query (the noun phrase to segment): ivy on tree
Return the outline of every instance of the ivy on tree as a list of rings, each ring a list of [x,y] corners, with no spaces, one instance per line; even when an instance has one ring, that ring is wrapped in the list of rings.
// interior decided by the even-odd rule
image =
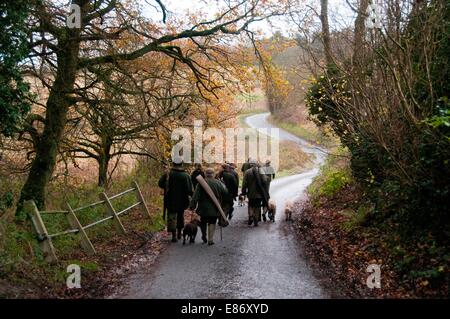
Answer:
[[[27,1],[23,0],[16,0],[14,1],[6,1],[0,3],[0,27],[2,31],[0,34],[0,133],[8,136],[12,134],[16,131],[18,125],[29,110],[30,106],[26,99],[30,87],[24,82],[19,67],[19,63],[27,56],[28,52],[26,25],[26,20],[28,13]]]

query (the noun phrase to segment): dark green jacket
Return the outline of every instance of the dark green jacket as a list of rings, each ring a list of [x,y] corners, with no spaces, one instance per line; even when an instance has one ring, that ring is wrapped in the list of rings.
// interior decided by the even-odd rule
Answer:
[[[249,199],[263,199],[264,197],[258,186],[257,180],[256,179],[253,173],[253,169],[249,169],[245,172],[242,185],[242,194],[246,195]],[[265,189],[267,189],[267,184],[268,182],[266,177],[263,173],[259,168],[255,168],[258,170],[261,181],[264,188]]]
[[[195,189],[194,194],[191,200],[190,205],[190,209],[195,209],[198,203],[197,212],[200,216],[209,217],[218,217],[220,214],[219,210],[200,184],[198,184]],[[220,204],[224,204],[224,200],[228,195],[227,189],[224,184],[218,180],[211,178],[204,178],[214,193]]]
[[[227,189],[230,197],[233,198],[237,197],[239,184],[238,180],[234,174],[229,170],[224,170],[221,174],[221,178]]]
[[[196,169],[192,172],[191,176],[191,180],[194,188],[195,190],[195,188],[198,183],[198,181],[196,179],[197,176],[200,175],[204,178],[205,176],[204,172],[203,171],[203,170]]]
[[[249,162],[245,162],[242,166],[241,170],[244,175],[246,171],[250,168],[251,168],[251,166]]]
[[[167,173],[166,173],[160,177],[158,184],[159,187],[165,190],[165,195],[164,199],[166,207],[170,211],[174,211],[178,212],[183,211],[189,206],[189,196],[192,196],[193,192],[193,188],[190,176],[181,168],[172,168],[169,173],[168,191],[166,189],[166,185]]]
[[[266,166],[261,167],[262,172],[263,171],[267,178],[269,182],[270,183],[274,178],[275,180],[275,172],[272,166],[268,165],[264,165]]]
[[[238,187],[239,185],[239,175],[236,171],[235,169],[231,169],[230,171],[236,179],[237,183]]]

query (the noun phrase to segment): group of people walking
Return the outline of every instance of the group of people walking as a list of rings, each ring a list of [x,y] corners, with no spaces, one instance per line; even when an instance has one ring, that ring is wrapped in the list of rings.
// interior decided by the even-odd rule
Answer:
[[[184,226],[184,214],[186,210],[195,211],[200,217],[200,227],[203,243],[214,244],[214,236],[216,225],[221,216],[221,210],[229,220],[233,217],[234,203],[239,194],[239,176],[234,163],[223,163],[217,170],[210,168],[203,169],[202,164],[194,164],[194,170],[189,175],[181,160],[172,162],[171,168],[161,176],[158,183],[159,187],[164,190],[164,211],[163,216],[167,223],[167,230],[172,236],[172,242],[176,242],[181,239]],[[256,226],[261,219],[261,210],[268,206],[270,182],[276,175],[268,160],[263,167],[255,160],[250,158],[243,165],[241,170],[243,175],[241,196],[246,196],[248,200],[248,224]],[[199,175],[207,183],[199,183]]]

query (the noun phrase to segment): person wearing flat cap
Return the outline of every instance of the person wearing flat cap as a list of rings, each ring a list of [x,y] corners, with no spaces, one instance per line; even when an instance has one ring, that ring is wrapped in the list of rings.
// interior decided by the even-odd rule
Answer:
[[[232,167],[228,164],[224,163],[226,164],[222,164],[222,169],[218,174],[217,178],[224,183],[228,191],[228,196],[224,200],[224,209],[226,212],[228,219],[231,220],[233,215],[234,207],[233,208],[235,198],[239,195],[238,194],[239,180],[233,172]]]
[[[269,198],[267,183],[268,183],[267,179],[265,175],[258,166],[258,162],[254,159],[250,159],[249,162],[250,168],[246,170],[243,180],[242,187],[242,195],[247,196],[249,200],[248,209],[248,225],[254,224],[254,226],[258,226],[258,223],[261,219],[261,207],[267,207]]]
[[[177,239],[181,239],[182,231],[184,227],[184,211],[189,207],[189,197],[193,195],[193,185],[189,174],[184,170],[181,158],[175,157],[172,160],[172,168],[159,178],[158,186],[164,190],[164,206],[167,210],[167,231],[172,234],[172,242],[177,242]]]

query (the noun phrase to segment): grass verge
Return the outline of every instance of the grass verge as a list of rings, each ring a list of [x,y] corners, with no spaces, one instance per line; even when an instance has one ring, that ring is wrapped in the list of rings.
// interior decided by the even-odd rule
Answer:
[[[337,139],[326,135],[320,130],[316,127],[310,124],[308,127],[283,121],[272,115],[268,117],[268,121],[274,125],[283,129],[311,143],[329,148],[337,145],[338,143]]]
[[[131,187],[131,182],[137,180],[152,216],[150,220],[139,206],[120,217],[128,234],[119,234],[110,220],[87,230],[88,235],[97,251],[95,256],[87,256],[82,249],[77,235],[65,235],[55,238],[53,242],[59,262],[52,266],[45,262],[37,241],[31,230],[30,221],[15,222],[12,215],[12,209],[0,219],[0,298],[29,298],[68,297],[73,298],[98,297],[107,293],[108,281],[113,283],[119,280],[111,277],[110,272],[124,264],[128,258],[150,244],[156,248],[160,247],[151,242],[163,228],[164,224],[160,214],[161,200],[156,184],[156,176],[152,176],[151,169],[145,169],[141,167],[128,176],[116,179],[113,185],[105,192],[109,195],[116,194]],[[50,186],[49,209],[65,209],[65,203],[69,203],[74,208],[98,201],[98,194],[106,190],[93,185],[77,186],[54,184]],[[70,228],[64,215],[49,214],[42,216],[50,234],[56,233]],[[67,268],[68,264],[76,264],[80,266],[82,274],[82,289],[71,290],[66,288]],[[103,204],[94,208],[83,210],[77,213],[81,223],[85,225],[107,216]],[[112,201],[116,210],[120,211],[136,201],[134,191]],[[145,253],[150,255],[158,251],[151,249]]]

